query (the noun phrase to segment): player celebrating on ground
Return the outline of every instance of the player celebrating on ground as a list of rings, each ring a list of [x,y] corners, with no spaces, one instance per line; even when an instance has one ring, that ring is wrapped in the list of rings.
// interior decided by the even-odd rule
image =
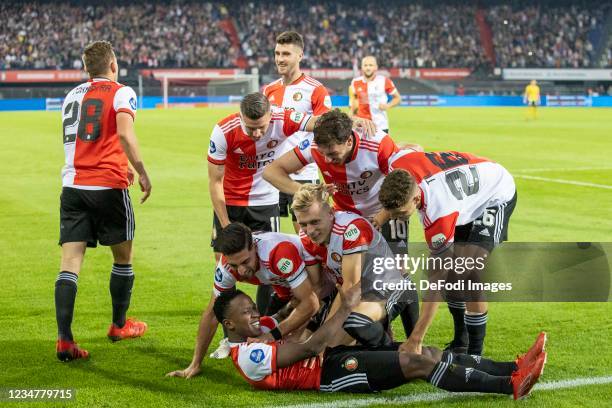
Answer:
[[[389,162],[390,174],[385,178],[380,191],[380,202],[394,216],[407,219],[417,210],[424,228],[426,240],[433,254],[443,258],[454,255],[461,255],[460,250],[474,258],[479,257],[486,258],[489,252],[507,238],[508,223],[517,201],[515,182],[509,172],[499,164],[467,153],[451,152],[414,153],[398,152]],[[461,350],[473,355],[480,355],[483,350],[487,319],[487,303],[482,301],[467,302],[467,306],[461,300],[448,303],[455,325],[455,337],[448,347],[452,350]],[[424,302],[420,318],[406,345],[407,351],[420,352],[423,339],[435,315],[438,302]],[[461,248],[452,243],[470,244]]]
[[[277,106],[308,114],[321,115],[331,109],[331,100],[325,87],[319,81],[301,72],[300,63],[303,57],[304,43],[302,36],[298,32],[287,31],[277,36],[275,50],[275,62],[277,70],[281,77],[264,88],[263,92],[268,98],[271,104]],[[300,183],[316,183],[319,179],[317,164],[312,163],[304,167],[300,172],[291,175],[292,179]],[[279,198],[280,212],[281,216],[289,216],[292,196],[281,192]],[[308,135],[298,131],[284,143],[284,152],[291,150]],[[300,231],[293,214],[292,219],[295,231]]]
[[[537,106],[541,104],[540,93],[540,89],[537,84],[536,80],[531,80],[529,85],[526,86],[523,97],[523,103],[527,104],[528,106],[527,114],[526,119],[537,119]]]
[[[236,282],[244,282],[256,285],[265,284],[271,285],[281,300],[270,314],[275,313],[293,298],[297,304],[289,316],[279,324],[271,326],[273,330],[266,334],[258,333],[259,341],[279,340],[305,324],[316,312],[319,306],[318,299],[310,282],[304,259],[306,255],[298,237],[272,232],[253,235],[248,227],[240,223],[231,223],[220,232],[218,248],[223,254],[218,264],[215,272],[213,292],[208,305],[201,317],[192,361],[188,368],[171,372],[167,375],[189,378],[199,374],[201,370],[201,364],[207,349],[215,334],[218,323],[213,312],[214,300],[221,294],[235,291]],[[268,323],[274,321],[268,318]]]
[[[354,339],[364,346],[375,347],[388,346],[393,342],[386,331],[393,320],[411,303],[415,303],[418,309],[418,301],[416,291],[389,291],[376,289],[374,281],[399,284],[403,278],[400,270],[392,268],[379,272],[373,272],[372,263],[375,256],[382,259],[395,257],[383,237],[365,218],[353,213],[333,210],[328,202],[329,195],[324,185],[305,184],[296,192],[292,206],[301,228],[300,237],[307,253],[319,263],[318,273],[313,270],[313,282],[315,286],[330,279],[346,288],[361,284],[363,302],[354,308],[342,327],[353,339],[338,337],[333,345],[348,344]],[[331,317],[338,309],[340,300],[336,297],[328,312]],[[322,270],[326,274],[331,276],[320,276]]]
[[[125,317],[129,307],[134,277],[132,265],[132,243],[135,228],[134,215],[128,190],[134,175],[128,167],[128,160],[139,176],[139,184],[144,193],[140,202],[145,203],[151,192],[151,184],[140,155],[133,125],[137,105],[135,93],[132,88],[117,83],[119,68],[110,42],[98,41],[86,46],[83,56],[84,65],[90,77],[89,81],[78,86],[68,93],[62,108],[63,126],[63,140],[66,159],[62,173],[63,183],[60,208],[60,244],[62,248],[61,270],[55,284],[55,304],[58,329],[57,356],[62,362],[88,357],[89,353],[74,342],[71,326],[77,289],[77,281],[87,247],[96,247],[97,243],[110,246],[114,257],[110,280],[110,290],[112,301],[112,322],[107,335],[113,341],[142,336],[148,327],[145,323]]]
[[[306,341],[299,343],[285,342],[247,343],[247,338],[258,336],[262,331],[259,314],[252,300],[241,291],[224,293],[215,300],[213,309],[216,317],[227,330],[232,349],[231,354],[234,365],[242,376],[257,389],[272,390],[316,390],[324,392],[375,392],[395,388],[413,380],[422,379],[439,388],[455,392],[479,392],[513,395],[515,400],[527,396],[543,372],[547,354],[544,350],[546,339],[545,333],[541,333],[529,351],[513,362],[498,362],[483,358],[449,352],[432,347],[423,347],[422,354],[397,352],[397,343],[390,347],[370,350],[361,346],[326,348],[331,341],[341,332],[343,323],[359,302],[359,287],[356,285],[348,289],[339,288],[340,307],[335,315],[331,318]],[[320,356],[313,365],[308,364],[308,360],[314,356]]]
[[[349,104],[352,114],[363,118],[370,119],[375,123],[376,127],[386,133],[389,133],[389,126],[387,114],[387,110],[400,104],[401,100],[401,96],[392,81],[388,78],[377,73],[378,67],[376,58],[372,56],[367,56],[362,59],[361,65],[362,75],[353,79],[349,88]],[[391,101],[388,101],[388,96],[392,97]]]

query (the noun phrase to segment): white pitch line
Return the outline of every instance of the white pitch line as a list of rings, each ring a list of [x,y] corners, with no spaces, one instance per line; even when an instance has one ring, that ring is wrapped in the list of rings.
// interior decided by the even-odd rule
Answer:
[[[548,178],[536,176],[522,175],[516,175],[515,173],[514,177],[519,178],[531,180],[550,182],[562,184],[566,184],[573,185],[589,187],[605,189],[612,189],[612,186],[592,183],[583,182],[570,180],[557,179],[553,178]]]
[[[375,397],[335,401],[326,403],[310,403],[282,406],[284,408],[352,408],[369,406],[375,404],[379,405],[388,404],[407,404],[433,402],[437,401],[477,397],[492,394],[472,393],[459,393],[432,392],[420,394],[404,396],[386,397],[375,398]],[[612,383],[612,376],[605,376],[601,377],[592,377],[569,379],[535,384],[534,391],[540,391],[559,390],[594,385],[608,384]]]
[[[567,168],[532,168],[515,170],[514,172],[519,173],[528,173],[547,172],[551,172],[555,171],[560,172],[585,171],[609,170],[612,170],[612,167],[571,167]]]

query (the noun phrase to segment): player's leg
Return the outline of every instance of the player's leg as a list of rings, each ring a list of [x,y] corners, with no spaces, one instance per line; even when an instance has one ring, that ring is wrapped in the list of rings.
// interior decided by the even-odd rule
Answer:
[[[344,322],[343,327],[347,334],[357,341],[361,345],[369,347],[380,347],[392,344],[392,338],[387,332],[385,302],[361,302],[351,313]]]
[[[77,290],[77,283],[85,253],[86,247],[86,242],[67,242],[62,244],[62,250],[60,272],[55,283],[55,296],[56,318],[58,329],[58,338],[61,340],[73,341],[73,336],[71,327]]]

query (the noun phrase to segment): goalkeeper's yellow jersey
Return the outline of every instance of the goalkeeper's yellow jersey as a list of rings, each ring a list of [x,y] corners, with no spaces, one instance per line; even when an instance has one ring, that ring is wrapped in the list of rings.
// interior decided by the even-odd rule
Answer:
[[[529,102],[536,102],[539,100],[540,96],[540,89],[538,85],[527,85],[525,89],[525,95],[526,97]]]

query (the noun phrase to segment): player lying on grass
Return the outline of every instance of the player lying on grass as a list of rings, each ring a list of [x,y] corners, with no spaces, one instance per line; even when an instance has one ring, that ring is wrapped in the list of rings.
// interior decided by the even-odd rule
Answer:
[[[476,356],[457,354],[432,347],[423,347],[422,354],[406,353],[397,351],[398,343],[389,347],[368,350],[362,346],[343,346],[326,349],[327,345],[341,332],[343,323],[360,301],[359,284],[347,289],[338,286],[340,306],[336,314],[319,328],[307,341],[300,343],[283,342],[247,343],[247,338],[259,336],[262,331],[261,317],[250,297],[240,291],[225,292],[215,299],[214,312],[217,318],[225,327],[230,341],[232,361],[241,375],[257,389],[276,390],[317,390],[327,392],[372,392],[395,388],[413,380],[422,379],[441,389],[456,392],[477,392],[513,395],[516,400],[527,396],[542,373],[546,359],[545,345],[546,335],[542,332],[528,352],[513,362],[498,362]],[[313,364],[308,364],[310,359],[316,356]]]
[[[399,152],[389,160],[390,173],[383,182],[380,193],[380,201],[393,217],[408,219],[417,210],[424,228],[425,237],[433,255],[443,258],[452,257],[486,258],[493,248],[507,239],[508,224],[517,200],[515,183],[509,172],[499,164],[468,153],[450,152]],[[452,293],[447,298],[454,322],[455,336],[448,348],[477,356],[482,353],[487,321],[487,302],[478,296],[467,299],[464,293]],[[435,315],[438,305],[436,301],[423,302],[420,317],[407,343],[407,351],[420,352],[422,341]],[[428,300],[439,300],[438,296]],[[464,300],[473,300],[466,304]]]
[[[202,360],[215,334],[218,324],[213,311],[214,300],[222,293],[235,290],[236,282],[244,282],[256,285],[263,284],[272,285],[276,295],[273,310],[267,308],[271,314],[276,312],[293,298],[296,305],[288,317],[272,332],[262,335],[261,341],[279,339],[304,325],[315,314],[319,307],[318,299],[312,288],[304,260],[304,250],[298,237],[279,233],[268,232],[253,235],[250,229],[243,224],[234,222],[222,229],[218,237],[217,249],[223,254],[215,271],[213,292],[208,305],[201,316],[192,363],[184,370],[173,371],[168,375],[190,378],[200,373]]]
[[[339,336],[333,345],[348,344],[354,339],[364,346],[376,347],[391,344],[391,338],[386,332],[392,320],[412,303],[418,303],[416,290],[392,291],[377,290],[373,280],[388,283],[399,283],[403,278],[399,269],[387,269],[381,274],[372,273],[372,263],[375,258],[393,258],[393,253],[381,233],[374,228],[366,219],[354,213],[333,210],[328,201],[329,195],[325,186],[314,184],[303,184],[295,194],[292,207],[302,231],[300,235],[305,251],[318,263],[311,266],[311,278],[315,287],[319,286],[319,282],[333,281],[346,288],[361,283],[363,292],[362,302],[357,305],[344,323],[343,327],[349,336]],[[340,299],[336,297],[328,311],[330,316],[336,312],[340,304]]]

